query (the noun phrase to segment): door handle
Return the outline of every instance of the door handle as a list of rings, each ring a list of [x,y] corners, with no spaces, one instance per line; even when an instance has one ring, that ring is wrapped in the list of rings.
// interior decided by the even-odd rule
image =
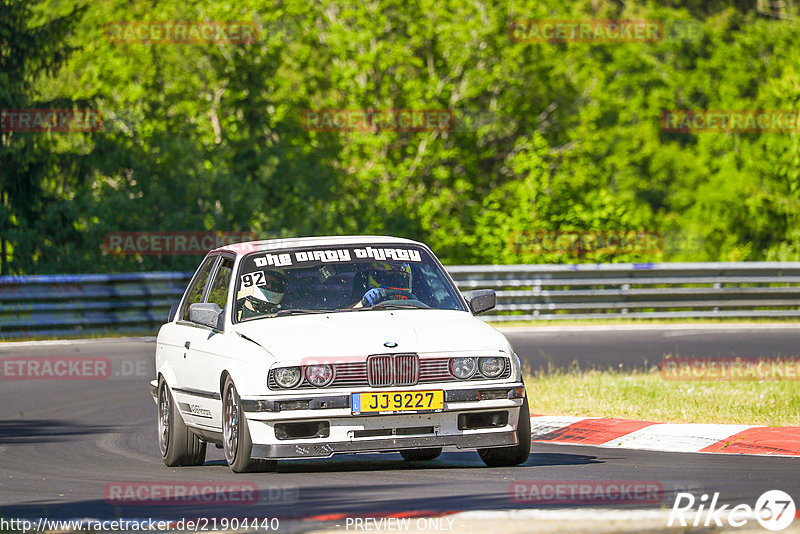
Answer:
[[[189,349],[190,347],[190,341],[186,341],[184,346],[185,346],[186,349]]]

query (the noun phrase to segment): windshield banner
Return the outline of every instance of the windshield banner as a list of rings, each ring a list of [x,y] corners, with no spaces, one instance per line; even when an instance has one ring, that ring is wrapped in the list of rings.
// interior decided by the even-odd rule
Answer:
[[[375,248],[370,246],[362,248],[324,249],[297,251],[285,253],[269,253],[254,258],[254,262],[257,267],[264,267],[273,266],[277,267],[300,266],[310,266],[325,263],[334,263],[367,261],[383,261],[390,260],[406,262],[422,262],[420,251],[408,248]]]

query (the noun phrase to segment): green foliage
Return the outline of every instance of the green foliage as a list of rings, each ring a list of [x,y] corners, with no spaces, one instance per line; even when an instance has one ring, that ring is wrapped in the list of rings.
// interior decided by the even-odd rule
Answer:
[[[96,106],[104,116],[104,130],[87,134],[4,133],[0,145],[0,231],[4,272],[83,272],[192,269],[199,258],[187,256],[108,255],[101,247],[106,233],[117,231],[251,231],[265,237],[379,232],[424,240],[448,263],[482,263],[800,259],[800,149],[798,133],[666,133],[658,122],[664,110],[698,109],[797,110],[800,95],[797,11],[790,2],[779,12],[762,12],[755,1],[672,1],[635,5],[614,0],[462,2],[455,0],[282,1],[225,3],[99,0],[76,10],[67,0],[0,0],[0,107],[12,109],[59,101]],[[663,21],[665,38],[653,43],[513,43],[508,30],[511,20],[647,19]],[[112,43],[104,31],[110,21],[237,20],[255,22],[261,30],[255,44]],[[456,126],[450,131],[312,131],[304,122],[304,110],[341,109],[435,109],[452,111]],[[659,251],[533,251],[512,247],[516,235],[547,230],[583,232],[636,231],[662,232],[672,244]]]
[[[77,150],[59,150],[54,139],[39,134],[2,131],[0,135],[0,275],[10,272],[9,256],[13,255],[14,271],[32,271],[42,248],[36,245],[38,238],[48,234],[38,231],[41,216],[48,215],[53,229],[64,234],[64,212],[59,209],[59,200],[71,194],[84,178],[81,172],[68,173],[82,168],[82,154]],[[56,74],[74,49],[65,42],[72,27],[81,15],[83,8],[74,8],[69,13],[36,24],[30,4],[16,0],[1,0],[0,5],[0,110],[8,111],[31,108],[70,107],[85,104],[87,100],[70,102],[67,106],[61,98],[41,99],[35,82],[45,76]],[[50,239],[58,237],[50,233]]]

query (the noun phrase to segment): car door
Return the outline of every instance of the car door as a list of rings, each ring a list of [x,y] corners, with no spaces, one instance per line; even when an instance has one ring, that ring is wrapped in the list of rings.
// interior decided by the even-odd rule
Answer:
[[[191,283],[178,311],[174,329],[169,336],[172,345],[171,350],[172,359],[174,363],[172,367],[176,378],[172,388],[175,400],[187,423],[196,421],[207,422],[211,418],[202,416],[207,415],[198,401],[209,395],[213,396],[213,392],[208,392],[200,389],[187,374],[187,361],[192,343],[207,336],[209,329],[191,321],[189,309],[192,304],[205,302],[211,282],[212,276],[220,260],[220,254],[211,254],[205,259]]]
[[[174,320],[162,326],[159,332],[156,354],[156,369],[164,375],[173,391],[173,395],[177,395],[176,389],[180,389],[186,385],[183,370],[186,354],[186,344],[188,332],[193,329],[188,319],[188,308],[191,303],[202,302],[212,271],[218,259],[218,255],[206,257],[196,271],[185,292]]]
[[[221,425],[220,376],[225,367],[225,336],[224,331],[197,324],[187,335],[187,349],[183,372],[189,391],[193,397],[186,407],[187,411],[186,418],[187,423],[192,423],[203,428],[219,430]],[[230,314],[230,310],[226,305],[232,277],[235,257],[223,253],[215,266],[202,302],[215,303],[222,309],[225,317]]]

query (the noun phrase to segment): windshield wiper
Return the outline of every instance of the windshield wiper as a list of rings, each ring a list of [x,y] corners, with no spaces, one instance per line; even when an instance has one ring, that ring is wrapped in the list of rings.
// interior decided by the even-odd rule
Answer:
[[[363,308],[365,309],[375,309],[384,308],[399,309],[403,308],[408,309],[430,309],[430,306],[425,305],[421,303],[419,304],[401,304],[402,301],[385,301],[377,303],[369,308]]]
[[[287,309],[278,311],[274,316],[300,315],[301,314],[312,314],[331,313],[337,310],[319,309]]]

